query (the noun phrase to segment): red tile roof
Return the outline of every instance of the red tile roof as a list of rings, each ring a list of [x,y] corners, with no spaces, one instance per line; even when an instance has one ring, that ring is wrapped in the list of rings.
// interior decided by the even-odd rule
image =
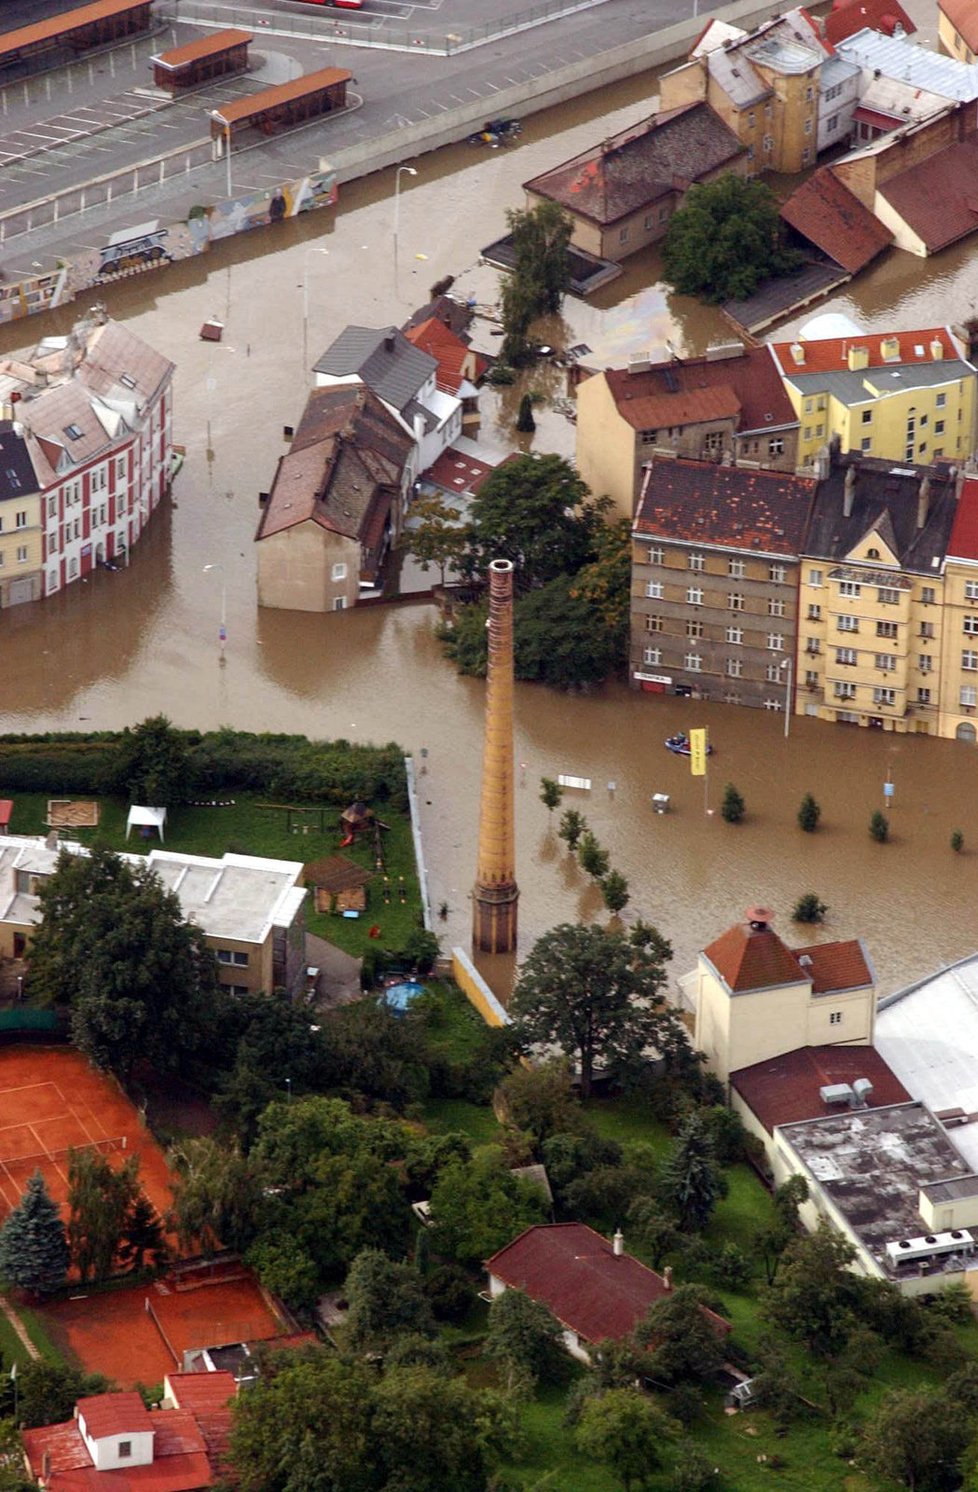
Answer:
[[[441,453],[425,474],[428,480],[450,494],[476,494],[494,469],[491,465],[463,454],[451,446]]]
[[[781,206],[780,214],[788,224],[850,273],[855,274],[893,241],[893,234],[849,190],[828,167],[822,167],[800,185]]]
[[[644,409],[634,401],[654,398],[666,401],[656,406],[662,413],[661,424],[679,425],[690,394],[707,389],[726,389],[732,409],[733,400],[739,401],[740,411],[738,429],[741,433],[797,426],[798,420],[774,363],[765,347],[743,349],[743,353],[729,358],[711,359],[704,357],[685,360],[674,359],[638,372],[610,369],[603,374],[621,417],[637,429],[658,428],[645,424],[641,416]]]
[[[947,557],[978,561],[978,479],[969,476],[964,482],[956,508],[954,522],[947,548]]]
[[[642,1320],[651,1306],[669,1292],[663,1278],[626,1253],[616,1256],[612,1244],[588,1226],[577,1223],[532,1226],[486,1262],[487,1272],[510,1288],[523,1290],[534,1299],[543,1302],[563,1325],[576,1332],[582,1341],[590,1343],[623,1338]],[[727,1332],[729,1324],[709,1312],[716,1325]]]
[[[225,1406],[236,1396],[237,1386],[233,1374],[224,1370],[212,1372],[174,1372],[167,1375],[166,1385],[174,1402],[179,1409],[186,1409],[194,1412],[214,1410]]]
[[[874,986],[875,976],[861,940],[841,940],[827,943],[795,948],[794,955],[811,980],[813,993],[817,995]]]
[[[690,460],[654,457],[645,471],[635,522],[636,533],[792,556],[800,553],[810,507],[817,488],[817,479],[779,472]]]
[[[699,101],[657,114],[604,142],[597,150],[588,151],[523,184],[526,191],[557,202],[574,214],[602,225],[611,224],[668,194],[685,192],[689,185],[709,175],[743,155],[746,148],[708,104]]]
[[[960,353],[947,327],[939,327],[915,330],[861,334],[857,337],[821,339],[800,342],[804,349],[804,362],[796,363],[790,350],[795,343],[783,342],[769,344],[774,355],[786,375],[846,371],[848,350],[855,346],[868,349],[869,356],[868,367],[895,366],[899,364],[925,363],[932,360],[930,346],[932,341],[940,341],[945,359],[959,359]],[[882,342],[889,337],[896,337],[900,351],[896,358],[885,361],[882,354]]]
[[[922,241],[930,255],[973,232],[978,226],[978,150],[973,137],[947,147],[880,185],[878,189],[889,205]]]
[[[452,330],[436,317],[431,317],[405,330],[404,334],[410,342],[433,357],[437,361],[436,384],[446,393],[457,395],[463,381],[478,382],[488,367],[487,360],[469,348]],[[473,363],[472,374],[464,372],[467,362]]]
[[[162,1410],[147,1416],[155,1432],[153,1461],[149,1464],[102,1471],[96,1470],[76,1420],[21,1432],[23,1445],[34,1476],[41,1477],[46,1453],[50,1458],[50,1474],[45,1484],[47,1492],[197,1492],[211,1486],[215,1480],[202,1437],[190,1412]]]
[[[891,36],[899,25],[907,35],[913,34],[917,29],[913,21],[897,0],[834,0],[833,9],[824,19],[825,37],[834,47],[863,28],[869,28]],[[962,7],[973,6],[973,0],[961,0]]]
[[[874,1047],[845,1045],[802,1048],[731,1073],[730,1083],[769,1133],[778,1125],[811,1119],[836,1111],[822,1102],[819,1093],[820,1087],[841,1083],[851,1083],[862,1076],[874,1083],[869,1106],[876,1107],[909,1101],[910,1096]]]
[[[944,15],[972,53],[978,52],[978,9],[973,0],[938,0],[938,9]]]
[[[89,1435],[94,1439],[129,1432],[145,1432],[154,1428],[150,1415],[140,1395],[135,1390],[106,1393],[79,1399],[76,1406],[78,1415],[83,1418]]]

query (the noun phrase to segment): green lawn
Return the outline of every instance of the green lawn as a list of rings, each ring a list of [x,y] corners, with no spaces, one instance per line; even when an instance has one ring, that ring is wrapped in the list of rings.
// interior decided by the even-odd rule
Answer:
[[[309,833],[290,832],[286,813],[257,806],[262,800],[253,795],[239,794],[230,807],[194,807],[183,805],[169,811],[166,828],[166,848],[219,858],[227,851],[307,863],[338,852],[343,835],[337,824],[338,814],[334,806],[323,807],[324,833],[319,830],[318,813],[310,816]],[[310,896],[307,908],[308,929],[358,957],[370,946],[369,928],[378,925],[381,946],[399,947],[419,925],[420,903],[409,818],[386,806],[380,815],[390,828],[382,837],[387,870],[392,890],[389,904],[384,901],[381,877],[377,874],[368,886],[368,910],[357,920],[316,913]],[[114,849],[146,854],[157,842],[140,839],[136,830],[127,843],[125,835],[128,806],[124,799],[101,796],[99,828],[73,831],[80,843],[102,843]],[[0,795],[15,799],[10,832],[18,834],[46,834],[47,794],[14,793],[0,786]],[[374,870],[373,844],[364,839],[341,852],[367,869]],[[402,878],[406,900],[400,901]]]
[[[483,1048],[486,1038],[486,1026],[482,1017],[474,1008],[459,987],[450,980],[428,980],[426,984],[426,996],[413,1009],[423,1008],[425,1016],[426,1043],[432,1052],[454,1063],[462,1063],[473,1059]]]
[[[12,1301],[13,1307],[26,1329],[29,1337],[44,1359],[56,1363],[64,1362],[64,1358],[51,1340],[43,1324],[34,1312],[20,1303]],[[0,1312],[0,1370],[8,1372],[13,1361],[22,1367],[30,1360],[28,1352],[5,1315]]]
[[[477,1145],[488,1144],[499,1138],[500,1127],[491,1108],[459,1099],[432,1099],[425,1104],[422,1116],[425,1124],[432,1133],[440,1134],[456,1132],[464,1134]]]

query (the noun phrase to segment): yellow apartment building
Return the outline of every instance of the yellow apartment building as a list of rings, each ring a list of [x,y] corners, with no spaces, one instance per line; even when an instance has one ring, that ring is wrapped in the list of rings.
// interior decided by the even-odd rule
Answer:
[[[976,396],[976,368],[962,356],[949,327],[916,331],[775,343],[769,347],[800,424],[799,463],[811,465],[823,445],[836,441],[841,451],[906,464],[926,464],[942,458],[956,464],[969,458],[975,446]]]
[[[978,738],[978,479],[969,478],[959,482],[960,493],[946,555],[943,578],[942,661],[940,678],[939,733],[945,737],[974,744]]]
[[[37,599],[42,593],[43,564],[44,500],[22,429],[9,420],[0,420],[0,562],[0,609],[25,601]]]
[[[901,732],[938,734],[943,646],[944,558],[955,515],[956,481],[950,469],[894,468],[890,463],[849,457],[836,462],[817,490],[800,567],[796,713],[831,721]]]

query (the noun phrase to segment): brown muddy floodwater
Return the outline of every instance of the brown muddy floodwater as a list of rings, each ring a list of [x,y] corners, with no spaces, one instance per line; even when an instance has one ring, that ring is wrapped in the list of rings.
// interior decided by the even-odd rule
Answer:
[[[393,283],[391,172],[344,189],[341,211],[281,226],[274,255],[261,235],[107,291],[109,310],[177,362],[175,439],[188,449],[172,512],[161,512],[126,572],[99,574],[50,601],[0,616],[7,703],[3,730],[118,727],[160,710],[182,725],[284,730],[353,740],[396,741],[416,755],[425,746],[427,771],[419,780],[433,905],[448,902],[447,939],[467,944],[479,793],[483,684],[455,676],[432,636],[433,612],[424,606],[385,607],[326,616],[256,610],[253,539],[259,490],[269,486],[283,450],[282,426],[296,423],[309,379],[305,369],[347,322],[401,322],[443,273],[473,274],[479,248],[502,230],[505,207],[520,201],[519,182],[641,115],[642,85],[634,82],[614,94],[615,111],[600,116],[592,100],[531,121],[517,150],[490,152],[462,146],[422,159],[401,195],[399,294]],[[656,921],[676,947],[675,974],[686,972],[697,950],[758,899],[775,907],[781,933],[793,937],[789,910],[800,893],[812,889],[831,905],[828,936],[864,935],[886,991],[974,949],[978,848],[978,755],[960,744],[847,730],[799,718],[785,742],[781,716],[632,694],[617,686],[588,697],[563,697],[523,685],[517,690],[518,833],[521,951],[555,922],[598,914],[597,899],[568,859],[537,796],[539,777],[564,772],[592,778],[592,791],[575,799],[632,887],[632,910]],[[866,302],[839,301],[869,324],[924,324],[956,318],[973,304],[976,275],[963,248],[930,265],[898,255],[859,284]],[[601,306],[567,306],[568,327],[594,345],[610,323],[652,344],[669,335],[691,350],[726,332],[713,312],[670,297],[637,267],[604,294]],[[662,746],[665,735],[706,722],[715,743],[709,798],[717,808],[724,782],[734,780],[746,798],[749,818],[737,828],[704,811],[702,786]],[[3,351],[67,328],[83,302],[3,333]],[[876,846],[866,829],[887,777],[896,783],[892,844]],[[800,797],[810,789],[823,806],[823,829],[804,836],[794,822]],[[555,415],[534,439],[537,449],[567,448],[569,426]],[[226,667],[218,662],[221,573],[206,564],[224,567],[229,633]],[[198,327],[212,313],[227,323],[221,346],[199,342]],[[650,809],[654,790],[672,795],[673,811],[659,818]],[[948,848],[956,826],[966,834],[963,855]],[[499,440],[490,405],[485,435]],[[508,970],[491,973],[504,989]]]

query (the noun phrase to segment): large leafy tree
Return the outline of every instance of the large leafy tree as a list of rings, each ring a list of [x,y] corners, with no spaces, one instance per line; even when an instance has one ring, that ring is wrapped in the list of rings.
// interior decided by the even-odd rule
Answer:
[[[528,1227],[547,1220],[546,1202],[541,1189],[508,1171],[497,1151],[486,1149],[469,1161],[453,1161],[441,1171],[430,1198],[433,1237],[439,1251],[469,1265],[477,1265]]]
[[[446,1380],[441,1373],[422,1366],[390,1369],[378,1384],[375,1397],[374,1434],[383,1473],[382,1492],[486,1492],[493,1466],[511,1447],[512,1417],[496,1396],[471,1390],[462,1378]]]
[[[240,1252],[248,1248],[257,1234],[262,1200],[262,1189],[254,1167],[236,1143],[219,1143],[209,1137],[191,1137],[181,1142],[170,1152],[169,1159],[174,1178],[173,1224],[182,1248],[211,1253],[222,1244]]]
[[[170,807],[186,799],[188,784],[188,751],[185,735],[174,728],[164,715],[148,718],[132,728],[126,728],[120,737],[113,777],[116,790],[131,801],[145,805]]]
[[[786,246],[777,201],[769,187],[761,181],[727,174],[713,181],[694,185],[671,220],[661,247],[665,276],[679,293],[698,296],[712,302],[744,298],[752,294],[763,279],[792,271],[800,262],[800,254]]]
[[[540,938],[524,962],[510,1006],[519,1037],[527,1044],[558,1048],[578,1064],[582,1098],[589,1097],[597,1064],[607,1070],[640,1064],[653,1050],[666,1057],[687,1040],[678,1013],[668,1005],[661,992],[666,980],[665,963],[671,956],[670,946],[657,935],[645,947],[620,932],[563,923]]]
[[[513,243],[514,265],[511,273],[504,282],[502,293],[502,318],[505,335],[502,352],[505,362],[520,363],[529,351],[528,332],[532,321],[538,316],[558,312],[571,279],[568,249],[573,230],[572,220],[557,203],[543,201],[531,208],[508,210],[507,219]]]
[[[111,1386],[103,1375],[88,1375],[74,1367],[40,1358],[30,1360],[18,1370],[18,1420],[26,1427],[31,1428],[68,1421],[72,1418],[77,1400],[84,1396],[104,1392]]]
[[[467,546],[466,528],[461,524],[461,510],[450,505],[438,494],[417,497],[410,508],[411,525],[405,535],[405,544],[424,572],[434,565],[439,570],[440,582],[444,587],[447,567],[456,567]]]
[[[570,463],[560,456],[550,454],[539,457],[523,456],[494,468],[470,507],[470,539],[474,559],[481,567],[493,559],[509,559],[518,567],[522,584],[540,584],[577,570],[594,556],[596,529],[604,510],[588,500],[588,490]]]
[[[521,1290],[507,1290],[493,1301],[489,1311],[489,1324],[485,1345],[485,1354],[495,1361],[503,1377],[508,1392],[518,1391],[531,1392],[538,1380],[557,1376],[565,1361],[560,1324],[545,1305],[532,1299]]]
[[[212,1030],[218,987],[216,960],[199,930],[184,920],[177,895],[165,888],[148,865],[129,863],[109,850],[95,848],[90,856],[63,854],[39,894],[42,921],[31,948],[31,986],[43,1001],[69,1005],[72,1040],[92,1061],[128,1079],[137,1060],[145,1060],[161,1070],[174,1070],[207,1040]]]
[[[0,1276],[10,1284],[33,1292],[42,1293],[56,1288],[62,1284],[66,1275],[70,1257],[64,1228],[58,1208],[49,1195],[41,1171],[37,1170],[29,1179],[20,1202],[9,1214],[0,1232]]]
[[[347,1275],[344,1293],[350,1309],[345,1324],[347,1344],[356,1351],[383,1351],[398,1334],[426,1335],[434,1335],[435,1324],[421,1275],[410,1265],[393,1260],[379,1249],[365,1249],[355,1257]]]
[[[726,1190],[722,1174],[716,1160],[715,1148],[709,1129],[701,1116],[694,1112],[680,1125],[675,1143],[663,1167],[661,1191],[664,1200],[674,1211],[681,1228],[688,1232],[701,1232],[706,1226],[716,1205]]]
[[[658,1381],[672,1384],[710,1381],[722,1366],[725,1356],[721,1339],[704,1308],[706,1292],[699,1285],[684,1284],[654,1303],[634,1333],[635,1341],[649,1356],[649,1374]]]
[[[880,1477],[914,1492],[947,1492],[961,1486],[960,1460],[974,1431],[974,1416],[965,1414],[939,1388],[926,1387],[917,1389],[892,1390],[885,1395],[864,1434],[861,1456]]]
[[[802,1342],[815,1356],[828,1360],[843,1351],[855,1327],[857,1310],[861,1302],[861,1282],[848,1269],[856,1253],[849,1241],[824,1222],[816,1232],[796,1237],[783,1254],[782,1262],[764,1303],[764,1313],[770,1322]]]
[[[72,1258],[83,1282],[108,1278],[126,1237],[133,1212],[141,1195],[138,1177],[139,1159],[136,1155],[128,1157],[122,1166],[116,1168],[99,1152],[88,1150],[70,1151],[68,1166],[68,1193],[69,1219],[67,1232]]]
[[[672,1435],[671,1421],[645,1396],[633,1388],[614,1388],[585,1400],[575,1434],[576,1445],[586,1455],[606,1464],[628,1492],[634,1487],[644,1487],[662,1464],[663,1445]]]

